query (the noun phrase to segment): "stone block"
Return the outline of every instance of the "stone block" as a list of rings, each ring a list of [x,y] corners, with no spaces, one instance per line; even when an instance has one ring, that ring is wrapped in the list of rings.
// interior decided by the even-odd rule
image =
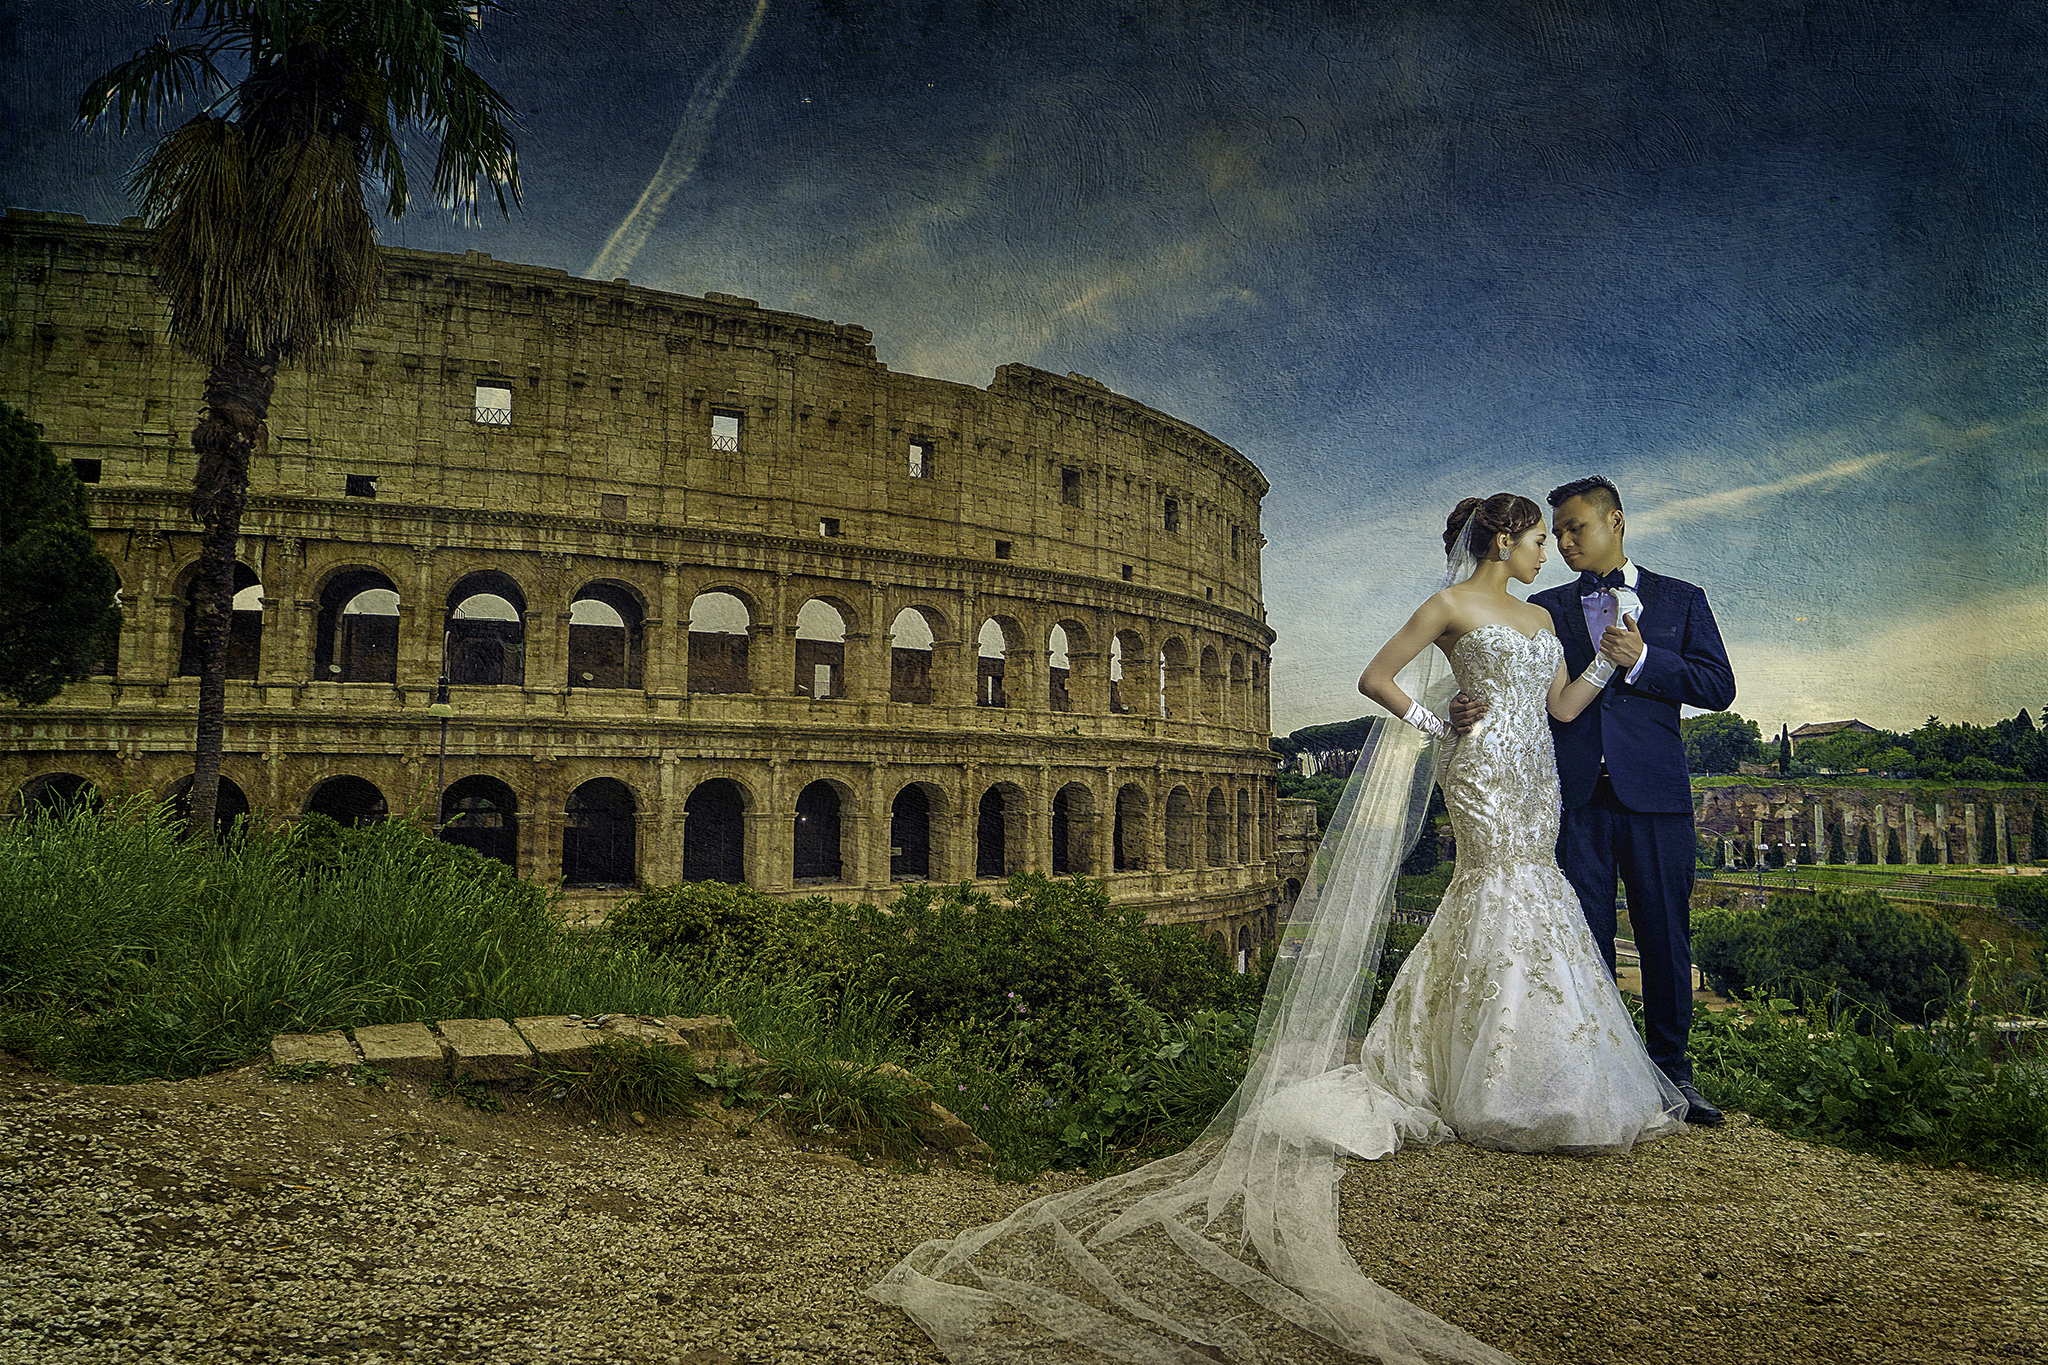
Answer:
[[[357,1064],[357,1053],[345,1034],[338,1031],[318,1034],[291,1034],[275,1036],[270,1047],[272,1063],[282,1066],[321,1064],[336,1068],[351,1068]]]
[[[723,1016],[707,1016],[692,1018],[665,1016],[660,1021],[677,1035],[681,1043],[695,1053],[718,1053],[740,1049],[742,1045],[730,1018]]]
[[[400,1023],[360,1027],[353,1030],[355,1041],[366,1064],[400,1075],[423,1080],[446,1080],[449,1076],[448,1060],[440,1040],[422,1023]]]
[[[561,1016],[518,1018],[513,1024],[536,1055],[535,1065],[544,1070],[588,1070],[592,1063],[591,1046],[603,1035],[578,1023],[570,1023]]]
[[[440,1020],[437,1027],[449,1055],[451,1073],[458,1078],[468,1072],[478,1081],[495,1082],[531,1079],[536,1057],[520,1033],[500,1018]]]
[[[654,1045],[681,1045],[683,1040],[667,1023],[655,1017],[620,1014],[603,1016],[597,1036],[601,1038],[615,1038],[634,1039]]]

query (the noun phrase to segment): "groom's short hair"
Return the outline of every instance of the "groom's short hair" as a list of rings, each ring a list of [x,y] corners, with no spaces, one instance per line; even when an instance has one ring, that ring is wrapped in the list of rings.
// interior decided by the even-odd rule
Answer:
[[[1605,511],[1623,511],[1620,497],[1614,485],[1606,477],[1595,475],[1574,480],[1554,488],[1547,496],[1547,503],[1553,510],[1574,497],[1585,497]]]

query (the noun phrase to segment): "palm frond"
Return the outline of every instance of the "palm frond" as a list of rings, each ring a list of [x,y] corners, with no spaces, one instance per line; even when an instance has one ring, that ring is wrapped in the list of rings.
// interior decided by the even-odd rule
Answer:
[[[90,129],[112,113],[116,132],[126,135],[131,125],[145,122],[152,114],[167,112],[209,88],[216,92],[228,88],[228,82],[213,62],[215,48],[206,44],[171,46],[166,38],[95,79],[82,95],[77,116],[81,125]]]

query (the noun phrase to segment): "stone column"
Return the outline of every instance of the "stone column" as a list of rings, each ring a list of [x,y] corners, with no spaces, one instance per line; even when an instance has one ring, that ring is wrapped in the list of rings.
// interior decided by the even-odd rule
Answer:
[[[430,547],[414,547],[413,552],[415,571],[411,594],[402,596],[397,682],[410,689],[424,688],[430,703],[438,678],[445,672],[444,641],[446,606],[435,600],[433,573],[434,549]]]
[[[1910,797],[1901,805],[1902,849],[1903,864],[1910,865],[1917,863],[1918,849],[1918,834],[1917,805]]]
[[[871,814],[872,835],[866,842],[865,864],[859,871],[858,881],[866,888],[889,886],[892,854],[892,812],[887,796],[888,775],[886,763],[874,762],[868,766],[866,789],[866,803]]]
[[[1764,860],[1765,841],[1764,836],[1764,820],[1761,816],[1753,817],[1752,830],[1752,858],[1754,863],[1761,864]]]
[[[656,802],[652,820],[643,827],[649,838],[649,845],[641,850],[641,860],[648,882],[662,886],[680,880],[684,815],[682,799],[677,790],[677,756],[672,752],[661,752],[657,757]]]
[[[1947,818],[1947,804],[1938,800],[1935,802],[1933,835],[1935,843],[1936,860],[1938,865],[1948,865],[1950,861],[1949,834]]]
[[[746,813],[750,865],[747,879],[759,889],[769,891],[788,890],[793,883],[793,803],[784,795],[786,760],[776,758],[769,761],[768,781],[756,810]]]
[[[1070,649],[1068,659],[1068,674],[1067,685],[1071,710],[1075,714],[1101,714],[1107,711],[1107,656],[1098,652],[1081,652]]]
[[[1975,802],[1966,802],[1963,807],[1963,821],[1965,836],[1962,863],[1967,864],[1977,864],[1981,862],[1981,832],[1977,820],[1977,807]]]
[[[1724,867],[1733,867],[1733,839],[1724,835],[1720,840],[1720,865]]]
[[[673,715],[673,706],[660,706],[661,702],[672,703],[684,693],[687,685],[687,624],[684,607],[680,599],[680,565],[665,562],[661,567],[661,581],[653,612],[642,624],[642,689],[647,698],[657,702],[657,710]]]
[[[1823,804],[1818,800],[1814,800],[1811,807],[1811,836],[1810,840],[1811,860],[1816,864],[1825,864],[1828,854]],[[1878,852],[1881,858],[1881,848]]]
[[[265,686],[292,687],[309,677],[313,618],[318,602],[299,596],[302,589],[302,542],[295,538],[282,538],[272,543],[264,565],[265,631],[258,673]]]

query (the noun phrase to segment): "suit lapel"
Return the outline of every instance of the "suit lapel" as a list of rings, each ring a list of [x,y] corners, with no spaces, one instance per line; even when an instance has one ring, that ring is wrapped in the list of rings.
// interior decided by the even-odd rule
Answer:
[[[1563,608],[1562,613],[1566,618],[1566,637],[1578,647],[1578,657],[1589,662],[1596,648],[1589,634],[1576,583],[1565,586],[1557,590],[1561,594]]]

